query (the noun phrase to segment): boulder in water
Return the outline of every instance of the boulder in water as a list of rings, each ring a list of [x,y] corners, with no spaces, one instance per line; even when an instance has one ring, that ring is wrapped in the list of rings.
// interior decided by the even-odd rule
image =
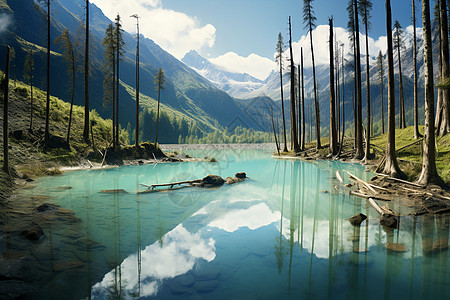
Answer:
[[[366,219],[367,219],[367,216],[361,213],[358,214],[350,218],[349,219],[350,223],[354,226],[360,226],[362,222]]]
[[[44,233],[42,229],[39,225],[34,225],[24,229],[20,234],[22,236],[27,239],[31,241],[37,241],[41,239],[43,237]]]
[[[208,175],[202,179],[202,182],[207,186],[211,187],[222,186],[225,182],[225,180],[221,177],[217,175]]]
[[[45,203],[35,208],[34,211],[38,212],[39,213],[45,213],[52,212],[58,210],[60,206],[55,204]]]
[[[247,178],[246,173],[244,172],[239,172],[235,174],[235,177],[239,179],[242,179]]]

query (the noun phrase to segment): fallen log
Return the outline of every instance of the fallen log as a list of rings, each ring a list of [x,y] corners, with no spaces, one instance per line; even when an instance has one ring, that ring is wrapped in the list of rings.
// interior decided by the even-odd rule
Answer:
[[[147,185],[145,184],[141,184],[141,185],[153,190],[157,187],[163,187],[168,186],[171,188],[172,188],[176,185],[189,184],[199,183],[203,180],[201,179],[195,179],[197,180],[192,180],[176,182],[172,183],[157,184]]]
[[[422,188],[426,187],[425,186],[420,184],[415,183],[400,179],[389,176],[385,174],[380,173],[376,173],[376,174],[384,177],[391,180],[400,182],[406,184]]]
[[[371,191],[372,193],[377,194],[379,193],[373,188],[365,181],[359,178],[347,171],[344,171],[349,174],[349,176],[355,179],[356,181],[361,183]]]
[[[179,188],[192,186],[193,187],[216,187],[221,186],[225,183],[231,184],[234,183],[244,181],[247,177],[245,172],[239,172],[235,174],[235,178],[228,177],[226,181],[221,177],[217,175],[208,175],[201,179],[189,180],[170,183],[157,184],[153,184],[149,185],[140,183],[140,185],[147,187],[147,191],[141,192],[137,193],[148,193],[154,191],[158,191],[169,190],[174,188],[174,186],[180,186]],[[167,187],[167,189],[157,190],[155,189],[161,187]],[[181,186],[186,184],[188,186]]]
[[[379,207],[377,203],[376,205],[376,202],[372,199],[374,198],[369,198],[369,202],[376,211],[381,215],[383,214],[383,211],[380,206]]]
[[[384,197],[381,195],[368,195],[363,193],[352,191],[351,190],[350,194],[353,195],[364,198],[368,199],[372,198],[383,201],[391,201],[393,200],[388,197]]]

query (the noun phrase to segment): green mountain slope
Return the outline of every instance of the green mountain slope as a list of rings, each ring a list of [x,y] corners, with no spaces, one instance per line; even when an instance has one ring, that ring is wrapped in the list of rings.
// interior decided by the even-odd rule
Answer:
[[[239,125],[252,128],[257,126],[235,102],[230,96],[214,87],[211,83],[162,49],[151,40],[141,37],[141,93],[151,99],[156,99],[156,92],[153,85],[153,80],[158,68],[162,67],[166,75],[166,87],[162,94],[161,100],[168,113],[183,117],[191,122],[195,121],[202,130],[210,132],[231,125],[236,118],[242,120]],[[12,72],[18,79],[23,80],[23,66],[27,52],[31,47],[35,53],[35,85],[46,90],[46,23],[46,17],[42,9],[37,8],[33,0],[0,0],[0,14],[10,15],[13,21],[11,26],[0,37],[0,43],[10,45],[15,48],[16,58],[12,64],[15,68]],[[90,90],[91,108],[95,109],[104,117],[110,117],[111,109],[103,106],[103,73],[100,68],[103,57],[103,49],[101,45],[105,29],[110,22],[96,6],[91,3],[91,47]],[[82,26],[84,14],[84,0],[53,0],[51,8],[52,19],[51,32],[52,42],[65,28],[69,29],[71,40],[78,41],[78,62],[82,66],[84,41]],[[125,53],[121,66],[120,77],[122,83],[119,94],[120,98],[120,124],[125,128],[129,122],[134,129],[135,115],[135,104],[134,95],[129,88],[135,86],[135,38],[128,33],[124,33]],[[60,54],[61,50],[58,45],[52,43],[51,74],[51,94],[67,101],[70,99],[70,89],[71,83],[66,73],[64,60]],[[84,105],[84,73],[78,72],[76,81],[75,104]],[[0,47],[0,57],[4,57],[4,47]],[[4,69],[4,59],[0,63],[0,69]],[[142,109],[146,106],[144,102]]]

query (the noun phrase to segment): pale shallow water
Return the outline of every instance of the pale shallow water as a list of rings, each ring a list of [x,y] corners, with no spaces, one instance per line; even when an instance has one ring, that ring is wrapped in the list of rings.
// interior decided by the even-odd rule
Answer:
[[[345,194],[335,175],[337,169],[345,179],[344,169],[366,180],[373,176],[360,165],[326,161],[310,162],[274,160],[268,150],[217,149],[208,151],[186,150],[190,155],[200,157],[216,157],[217,163],[193,162],[122,167],[108,170],[78,171],[59,176],[38,179],[36,188],[23,192],[29,195],[48,195],[53,197],[48,201],[73,210],[81,222],[61,222],[61,226],[45,227],[46,236],[30,250],[37,263],[53,263],[53,270],[42,270],[39,297],[43,299],[114,299],[118,298],[171,299],[401,299],[448,298],[450,282],[448,245],[449,217],[403,217],[398,230],[385,230],[379,225],[377,213],[362,199]],[[203,177],[208,174],[231,176],[244,170],[250,178],[244,182],[215,189],[190,188],[151,194],[136,194],[146,189],[139,184],[164,183]],[[360,212],[370,216],[359,228],[350,226],[348,218]],[[385,249],[387,242],[405,244],[406,251],[398,254]],[[127,193],[104,194],[99,192],[106,189],[124,189]],[[82,263],[80,267],[68,268],[63,265],[72,262]],[[408,209],[390,204],[395,211]],[[60,186],[73,187],[64,191]]]

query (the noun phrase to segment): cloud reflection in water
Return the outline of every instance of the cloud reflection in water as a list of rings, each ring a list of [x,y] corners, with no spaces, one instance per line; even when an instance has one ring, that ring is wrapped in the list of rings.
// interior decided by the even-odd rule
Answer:
[[[201,238],[200,233],[193,234],[188,231],[181,224],[165,235],[162,248],[157,241],[141,251],[142,267],[140,276],[141,280],[140,285],[140,297],[147,296],[153,296],[157,294],[163,280],[175,277],[186,273],[192,269],[199,260],[205,260],[209,262],[215,259],[215,241],[211,237],[207,240]],[[120,266],[121,270],[121,287],[117,287],[116,272],[114,269],[105,275],[102,281],[95,284],[92,289],[92,295],[94,299],[104,299],[115,290],[121,289],[125,298],[134,298],[135,292],[139,289],[138,274],[138,255],[136,253],[126,258]]]

